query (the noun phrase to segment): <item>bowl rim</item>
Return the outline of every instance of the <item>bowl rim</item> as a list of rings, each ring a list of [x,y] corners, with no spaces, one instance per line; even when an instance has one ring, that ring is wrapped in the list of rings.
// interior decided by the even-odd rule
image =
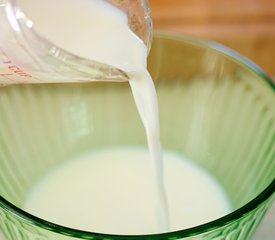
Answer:
[[[230,213],[213,221],[190,228],[163,233],[136,235],[129,235],[109,234],[92,232],[74,229],[60,225],[47,221],[28,213],[12,204],[1,196],[0,197],[0,207],[9,213],[30,224],[56,233],[62,234],[65,236],[74,237],[82,239],[108,239],[121,240],[128,239],[133,240],[152,239],[177,239],[204,233],[229,224],[233,221],[240,218],[253,210],[258,208],[261,204],[270,198],[275,193],[275,178],[257,197],[256,197],[247,203],[245,205]],[[158,32],[154,32],[154,37],[188,43],[188,44],[204,48],[208,48],[226,56],[231,58],[244,67],[252,71],[269,84],[275,94],[275,84],[257,65],[245,57],[219,43],[182,34],[170,32],[156,31]]]

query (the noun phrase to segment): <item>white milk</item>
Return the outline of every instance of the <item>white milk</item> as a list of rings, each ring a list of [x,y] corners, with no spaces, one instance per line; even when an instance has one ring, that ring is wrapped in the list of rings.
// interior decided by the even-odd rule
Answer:
[[[56,45],[63,49],[82,57],[94,60],[120,68],[126,71],[135,70],[146,69],[146,64],[147,50],[142,42],[129,28],[126,15],[115,7],[103,0],[20,0],[16,0],[25,13],[26,16],[32,20],[34,29],[41,35]]]
[[[155,178],[158,197],[156,212],[159,214],[158,218],[160,230],[168,230],[168,219],[165,193],[162,174],[162,165],[161,148],[159,138],[158,107],[155,89],[152,79],[146,69],[147,48],[141,40],[129,29],[127,16],[115,7],[104,1],[100,0],[61,0],[57,1],[53,0],[20,0],[18,1],[26,15],[34,22],[34,27],[40,34],[60,47],[79,56],[94,60],[120,68],[129,73],[131,77],[130,84],[137,107],[146,130],[148,141],[149,150],[150,149],[155,170]]]
[[[155,185],[151,170],[149,153],[145,149],[128,146],[124,148],[103,149],[67,162],[47,174],[32,190],[25,204],[25,210],[50,221],[74,228],[90,231],[106,233],[127,234],[143,234],[160,232],[155,219]],[[184,157],[172,152],[164,152],[165,180],[169,205],[170,227],[171,231],[192,227],[213,220],[226,214],[230,211],[230,206],[225,194],[216,181],[205,171]]]
[[[156,94],[153,82],[146,68],[147,49],[144,44],[129,28],[126,15],[115,7],[104,1],[100,0],[61,0],[57,1],[53,0],[19,0],[18,2],[28,17],[33,21],[35,29],[43,36],[57,45],[68,51],[76,54],[80,56],[115,66],[129,73],[131,77],[130,84],[136,104],[147,133],[148,145],[150,150],[155,171],[154,172],[158,197],[155,217],[156,216],[159,222],[160,230],[168,230],[168,212],[163,182],[163,178],[161,148],[159,138],[158,107]]]
[[[163,180],[163,167],[159,137],[159,127],[157,99],[155,89],[150,76],[146,69],[146,64],[147,50],[143,42],[132,33],[128,26],[126,15],[116,8],[101,0],[50,0],[46,1],[42,0],[19,0],[23,10],[29,18],[33,20],[35,29],[42,35],[57,45],[68,51],[80,56],[108,64],[122,69],[128,73],[131,78],[130,84],[137,107],[146,130],[149,148],[154,169],[151,173],[154,177],[150,180],[154,186],[154,190],[145,190],[144,195],[151,191],[150,199],[157,199],[155,203],[150,205],[156,205],[156,210],[158,214],[154,213],[144,206],[148,211],[146,218],[155,218],[155,223],[153,228],[147,229],[140,228],[133,230],[136,233],[160,231],[164,231],[168,230],[168,209]],[[84,212],[87,218],[91,215],[95,215],[92,208],[88,205],[93,205],[99,208],[101,201],[97,202],[87,201]],[[51,192],[46,196],[36,196],[40,202],[40,208],[43,208],[55,192]],[[79,207],[77,198],[72,203],[67,197],[56,201],[65,201],[69,209],[76,207],[75,212]],[[79,176],[84,175],[82,171],[86,171],[88,169],[79,167],[79,169],[74,169],[72,175]],[[62,223],[69,218],[64,210],[56,221]],[[112,198],[115,198],[122,193],[114,192],[105,199],[107,205]],[[142,224],[143,219],[131,215],[135,225]],[[84,225],[83,226],[81,221],[78,227],[88,229],[86,227],[94,225],[94,221]],[[126,163],[130,171],[135,172],[136,164],[130,165]],[[109,167],[107,163],[101,166],[100,171],[104,172]],[[132,201],[140,201],[140,197],[135,199],[129,196],[130,200],[127,205],[132,204]],[[87,184],[92,186],[87,189],[92,189],[93,183],[93,179],[89,179]],[[92,200],[94,195],[93,191],[87,192]],[[120,182],[128,182],[128,178],[121,178]],[[67,180],[61,181],[56,184],[66,184]],[[121,229],[113,229],[116,232],[123,233]],[[31,204],[28,204],[28,209],[32,212]],[[96,231],[104,231],[100,226]],[[74,185],[82,184],[75,180]],[[132,205],[131,211],[137,213]],[[129,154],[129,158],[134,158],[133,154]],[[104,229],[109,233],[112,229]],[[112,216],[120,214],[116,213],[111,213]],[[50,176],[47,181],[52,181]],[[158,230],[154,226],[158,224]],[[68,170],[64,170],[64,175]],[[116,204],[121,203],[116,200]],[[91,173],[93,168],[91,164]],[[107,227],[110,225],[106,222]],[[103,157],[105,159],[108,154]],[[132,188],[129,184],[128,188]]]

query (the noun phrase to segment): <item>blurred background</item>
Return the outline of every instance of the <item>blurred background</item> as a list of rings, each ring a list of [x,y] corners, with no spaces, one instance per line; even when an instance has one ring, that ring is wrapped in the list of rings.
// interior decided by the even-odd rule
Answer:
[[[266,72],[271,77],[275,78],[275,0],[149,0],[151,6],[154,24],[154,29],[159,30],[165,30],[182,33],[216,41],[225,45],[233,49],[252,60]]]

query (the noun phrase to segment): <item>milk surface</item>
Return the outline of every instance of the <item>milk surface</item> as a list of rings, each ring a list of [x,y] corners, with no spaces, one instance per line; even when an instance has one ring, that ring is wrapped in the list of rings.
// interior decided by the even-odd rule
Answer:
[[[128,146],[110,149],[104,149],[89,153],[78,158],[68,161],[54,169],[41,179],[30,193],[25,203],[25,210],[50,221],[77,229],[104,233],[127,234],[138,234],[155,233],[160,231],[155,218],[155,207],[156,189],[152,172],[150,155],[146,149]],[[171,152],[164,152],[164,158],[166,190],[169,206],[170,230],[178,230],[198,225],[213,220],[226,214],[230,211],[230,205],[224,192],[215,179],[201,168],[181,155]]]

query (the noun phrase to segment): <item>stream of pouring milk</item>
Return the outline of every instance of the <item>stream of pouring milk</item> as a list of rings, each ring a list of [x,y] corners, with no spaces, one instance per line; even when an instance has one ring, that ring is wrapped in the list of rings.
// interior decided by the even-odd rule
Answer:
[[[107,226],[97,228],[95,223],[91,224],[91,220],[87,220],[86,227],[84,222],[81,226],[70,225],[70,217],[66,217],[66,211],[59,215],[54,213],[46,218],[58,223],[89,230],[89,223],[93,226],[91,230],[124,234],[140,234],[167,231],[169,227],[168,208],[164,186],[162,154],[160,140],[157,98],[153,82],[146,68],[147,49],[143,43],[129,28],[126,15],[116,8],[101,0],[47,0],[20,0],[19,2],[26,13],[33,21],[35,27],[40,34],[64,49],[83,57],[115,66],[127,72],[131,78],[130,83],[135,102],[146,131],[149,150],[154,169],[153,173],[155,190],[149,190],[157,193],[155,197],[147,190],[143,193],[158,201],[152,206],[157,205],[154,216],[155,222],[159,221],[158,228],[133,230],[124,225],[132,221],[127,219],[120,223],[118,219],[108,224],[107,218],[102,222]],[[26,209],[39,216],[50,213],[50,209],[43,207],[43,202],[52,189],[55,198],[58,194],[54,194],[53,186],[67,183],[84,185],[87,181],[75,183],[68,178],[56,178],[52,176],[55,184],[49,185],[44,189],[41,184],[32,192],[26,202]],[[104,161],[108,158],[122,159],[123,153],[128,158],[136,159],[140,157],[147,158],[138,151],[130,153],[126,151],[112,152],[101,155],[102,170],[110,167],[112,162]],[[217,207],[218,203],[213,202],[213,207],[209,211],[216,212],[211,215],[217,217],[225,214],[229,210],[222,199],[221,209]],[[80,179],[88,167],[80,168],[75,165],[72,173],[67,169],[69,176],[75,175]],[[180,224],[174,224],[173,230],[182,228],[182,218],[179,219]],[[122,229],[114,229],[110,228],[116,223],[122,225]],[[89,165],[91,169],[90,177],[95,176],[94,165]],[[93,184],[91,178],[85,186],[89,189]],[[215,194],[210,191],[206,196],[216,195],[221,197],[218,190]],[[137,165],[131,162],[129,169],[136,171],[132,167]],[[97,208],[86,214],[94,215]],[[211,219],[204,220],[200,215],[201,220],[197,224],[202,223]],[[77,205],[74,211],[80,211],[81,206]],[[139,219],[140,225],[147,220]],[[177,179],[171,184],[177,186]],[[182,215],[181,211],[176,209],[175,212]],[[134,194],[130,201],[140,201],[133,198]],[[181,202],[177,202],[175,207],[180,206]],[[199,216],[203,210],[198,208]],[[63,198],[64,202],[71,197]],[[122,164],[127,166],[130,161]],[[122,163],[117,161],[118,167]],[[174,199],[181,199],[175,195]],[[150,210],[145,208],[149,215]],[[83,211],[89,209],[88,205]],[[177,168],[172,168],[175,173]],[[123,173],[116,177],[122,177]],[[125,177],[124,182],[129,181]],[[101,200],[99,204],[107,200]],[[53,201],[59,202],[58,198]],[[52,220],[53,215],[57,217]],[[127,121],[126,118],[120,121]],[[112,198],[107,201],[114,201]],[[139,224],[135,222],[133,226]],[[148,228],[149,224],[144,227]],[[185,227],[191,226],[187,224]]]
[[[137,37],[131,30],[128,25],[127,15],[110,4],[102,0],[50,0],[46,1],[42,0],[18,0],[19,4],[27,15],[33,22],[36,29],[40,34],[52,42],[66,50],[85,58],[94,60],[117,67],[127,72],[130,77],[130,84],[137,108],[146,131],[148,145],[153,165],[157,191],[157,212],[156,217],[159,222],[159,227],[162,232],[168,230],[168,209],[164,186],[163,173],[163,164],[160,140],[159,119],[157,97],[154,85],[150,75],[147,70],[147,49],[142,40]]]

